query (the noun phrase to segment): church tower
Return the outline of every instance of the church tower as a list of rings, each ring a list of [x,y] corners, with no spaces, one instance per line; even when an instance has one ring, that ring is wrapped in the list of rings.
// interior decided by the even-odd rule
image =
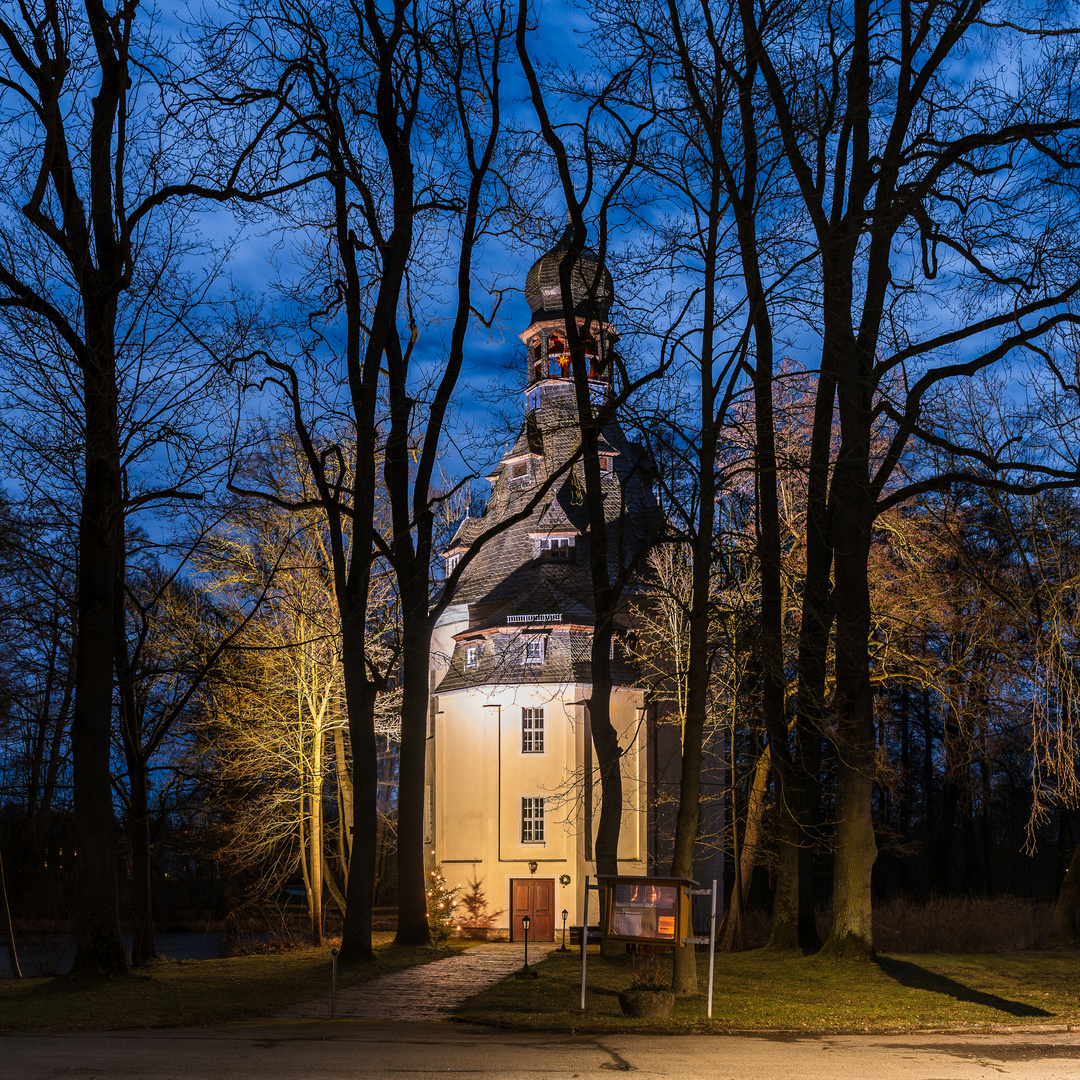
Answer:
[[[553,940],[565,908],[569,925],[581,925],[583,878],[595,873],[593,844],[599,816],[599,779],[585,702],[591,692],[591,638],[595,620],[590,581],[588,521],[582,463],[576,462],[544,495],[530,513],[488,542],[466,570],[433,639],[427,774],[428,789],[427,840],[450,885],[479,881],[497,934],[521,937],[521,915],[531,916],[530,939]],[[580,430],[558,271],[569,250],[569,228],[557,245],[531,267],[524,286],[533,318],[520,336],[525,348],[524,421],[518,436],[489,478],[492,488],[483,517],[465,519],[445,555],[449,571],[476,535],[526,508],[542,486],[580,447]],[[618,619],[613,649],[611,714],[623,751],[623,819],[619,851],[620,873],[647,873],[649,758],[644,692],[624,657],[619,638],[627,623]],[[643,551],[658,527],[650,458],[614,421],[603,431],[599,449],[609,548],[613,561],[634,559]],[[613,294],[612,278],[587,249],[572,271],[575,320],[585,336],[592,401],[608,401],[613,389],[610,354],[618,335],[608,320]]]

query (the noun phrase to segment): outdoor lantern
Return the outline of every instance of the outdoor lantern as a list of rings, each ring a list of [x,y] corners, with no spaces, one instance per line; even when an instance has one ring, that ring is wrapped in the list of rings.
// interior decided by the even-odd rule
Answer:
[[[562,930],[562,944],[559,951],[564,952],[568,952],[566,944],[566,925],[568,917],[568,909],[563,909],[561,913],[562,921],[563,925]]]

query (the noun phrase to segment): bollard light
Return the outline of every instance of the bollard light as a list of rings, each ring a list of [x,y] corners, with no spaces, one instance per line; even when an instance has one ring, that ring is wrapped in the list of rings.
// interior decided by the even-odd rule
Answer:
[[[338,965],[339,949],[335,948],[331,949],[332,961],[332,982],[331,1005],[331,1019],[336,1019],[337,980],[337,971]]]
[[[566,943],[566,927],[568,916],[568,909],[563,909],[561,913],[562,921],[563,925],[562,930],[562,945],[558,951],[563,952],[569,952]]]

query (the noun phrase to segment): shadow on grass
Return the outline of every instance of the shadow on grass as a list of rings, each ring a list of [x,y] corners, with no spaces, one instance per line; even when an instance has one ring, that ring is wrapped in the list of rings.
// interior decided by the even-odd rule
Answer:
[[[949,977],[932,972],[914,963],[878,955],[875,962],[883,972],[901,984],[910,988],[945,994],[963,1002],[984,1006],[1017,1017],[1049,1017],[1053,1014],[1043,1009],[1023,1003],[1013,1001],[991,994],[975,990]]]

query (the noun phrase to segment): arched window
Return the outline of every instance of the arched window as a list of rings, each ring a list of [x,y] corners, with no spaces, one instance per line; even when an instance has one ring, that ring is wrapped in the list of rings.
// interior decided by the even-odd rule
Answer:
[[[594,335],[588,335],[585,346],[586,354],[589,360],[590,369],[589,376],[590,380],[598,381],[603,379],[603,369],[599,347],[596,339]]]
[[[548,373],[551,378],[565,378],[569,376],[570,368],[570,359],[566,340],[557,333],[552,333],[548,340]]]

